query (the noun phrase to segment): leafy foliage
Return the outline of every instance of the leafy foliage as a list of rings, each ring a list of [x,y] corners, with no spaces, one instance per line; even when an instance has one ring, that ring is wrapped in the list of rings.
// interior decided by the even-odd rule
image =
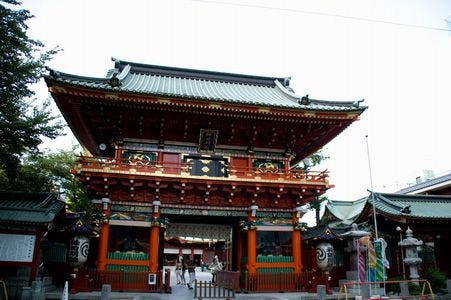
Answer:
[[[317,197],[309,203],[309,208],[315,210],[315,217],[316,225],[319,225],[320,221],[320,214],[321,208],[323,203],[328,201],[328,197],[326,196],[320,196],[318,197]]]
[[[325,156],[321,149],[311,155],[293,166],[293,169],[303,170],[308,172],[309,171],[314,167],[320,164],[321,162],[330,158],[329,156]]]
[[[418,284],[414,284],[416,283],[409,282],[408,285],[409,294],[412,296],[422,295],[421,294],[421,286]]]
[[[301,162],[294,166],[294,169],[301,169],[307,172],[312,168],[318,165],[323,161],[330,158],[329,156],[325,156],[321,149],[316,152]],[[328,200],[327,196],[320,196],[313,199],[309,204],[309,209],[315,210],[315,215],[316,225],[318,225],[320,221],[320,214],[322,203]]]
[[[33,16],[25,9],[13,10],[0,3],[0,59],[0,110],[0,174],[2,174],[1,184],[8,189],[17,189],[14,184],[18,179],[22,156],[26,153],[35,154],[39,153],[38,145],[42,142],[41,137],[54,138],[61,134],[63,126],[56,117],[51,115],[48,101],[39,106],[35,104],[34,93],[30,88],[30,84],[37,82],[45,69],[45,63],[60,50],[56,49],[40,53],[39,51],[43,46],[42,42],[28,38],[26,31],[28,28],[25,22]],[[13,0],[1,1],[10,4],[9,7],[20,3]]]
[[[446,273],[439,270],[440,269],[433,268],[429,268],[424,271],[424,273],[422,277],[430,282],[432,288],[435,293],[441,289],[447,288],[446,287],[447,276]]]
[[[21,175],[15,180],[14,185],[17,190],[32,192],[55,192],[60,193],[67,203],[67,208],[72,211],[77,212],[86,212],[88,215],[94,212],[92,203],[91,203],[85,188],[79,180],[71,172],[76,166],[76,158],[73,151],[61,150],[59,152],[35,155],[31,155],[24,158],[23,164],[19,167],[18,172]],[[0,174],[0,182],[4,181],[4,174]]]
[[[309,157],[311,160],[311,166],[313,167],[318,165],[325,160],[329,159],[330,158],[329,156],[325,156],[321,149],[313,154]]]

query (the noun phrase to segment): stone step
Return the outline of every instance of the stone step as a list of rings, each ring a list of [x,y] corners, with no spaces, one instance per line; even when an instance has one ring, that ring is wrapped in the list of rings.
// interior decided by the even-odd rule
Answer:
[[[56,291],[56,289],[57,289],[55,285],[48,285],[43,287],[42,286],[41,291],[46,293],[49,292]]]

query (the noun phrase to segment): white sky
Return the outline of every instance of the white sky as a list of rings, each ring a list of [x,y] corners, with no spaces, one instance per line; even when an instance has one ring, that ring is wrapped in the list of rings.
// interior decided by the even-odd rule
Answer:
[[[328,192],[329,199],[352,200],[368,195],[367,190],[371,188],[365,135],[368,135],[374,191],[391,192],[406,186],[426,169],[433,170],[437,174],[451,170],[451,142],[449,132],[451,125],[451,35],[445,31],[390,24],[398,23],[435,28],[448,29],[445,19],[451,15],[451,0],[383,0],[247,1],[197,1],[189,0],[143,1],[57,0],[35,1],[23,1],[23,6],[36,16],[29,23],[29,36],[40,40],[49,48],[59,45],[63,50],[48,65],[63,72],[81,75],[103,77],[108,69],[113,67],[111,57],[134,62],[265,76],[292,76],[291,84],[298,95],[309,94],[310,98],[328,100],[366,100],[363,104],[370,107],[357,122],[326,146],[324,152],[331,157],[321,168],[330,170],[330,180],[336,187]],[[67,138],[51,144],[54,147],[68,148]],[[41,83],[38,95],[47,96],[45,84]]]

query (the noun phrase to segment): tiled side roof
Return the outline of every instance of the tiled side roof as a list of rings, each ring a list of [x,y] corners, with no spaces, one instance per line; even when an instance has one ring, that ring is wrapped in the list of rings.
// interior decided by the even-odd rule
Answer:
[[[351,224],[354,219],[359,215],[366,203],[367,197],[353,201],[328,200],[328,204],[326,206],[326,211],[327,211],[338,219]]]
[[[414,219],[445,220],[451,220],[451,196],[427,195],[413,195],[401,194],[379,193],[374,193],[374,201],[371,194],[367,197],[354,201],[342,201],[330,200],[326,208],[325,214],[331,214],[343,223],[349,225],[354,221],[360,217],[361,212],[375,203],[375,207],[377,212],[388,216],[410,218]]]
[[[46,193],[34,193],[8,192],[0,191],[0,223],[16,223],[39,224],[46,224],[52,222],[58,212],[60,212],[64,207],[65,203],[59,199],[56,194]]]
[[[106,78],[99,78],[85,77],[62,73],[50,70],[50,75],[45,75],[46,81],[53,81],[80,87],[115,92],[179,98],[193,99],[229,103],[253,105],[267,107],[277,107],[321,111],[347,111],[362,112],[367,108],[359,106],[360,101],[350,101],[344,102],[315,100],[295,95],[289,85],[289,78],[267,77],[197,70],[140,64],[115,60],[115,69],[108,71]],[[118,80],[117,85],[112,83],[113,78]]]
[[[391,194],[379,193],[374,193],[374,202],[371,195],[368,198],[368,203],[372,204],[375,203],[376,210],[382,213],[394,216],[403,216],[409,218],[440,219],[451,219],[451,196],[420,195]]]

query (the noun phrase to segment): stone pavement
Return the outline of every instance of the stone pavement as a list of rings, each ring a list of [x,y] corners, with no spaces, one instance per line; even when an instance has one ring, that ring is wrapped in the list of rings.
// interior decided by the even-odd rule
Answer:
[[[193,300],[193,291],[181,286],[173,287],[172,293],[168,294],[160,293],[128,293],[112,292],[110,299],[115,300]],[[300,293],[255,293],[253,294],[237,293],[235,299],[247,299],[270,300],[313,300],[317,299],[316,294]],[[81,293],[69,295],[69,299],[97,300],[101,299],[100,292],[92,292],[90,293]],[[61,292],[59,298],[48,297],[47,299],[61,299]],[[336,297],[331,298],[329,296],[328,299],[336,299]]]

